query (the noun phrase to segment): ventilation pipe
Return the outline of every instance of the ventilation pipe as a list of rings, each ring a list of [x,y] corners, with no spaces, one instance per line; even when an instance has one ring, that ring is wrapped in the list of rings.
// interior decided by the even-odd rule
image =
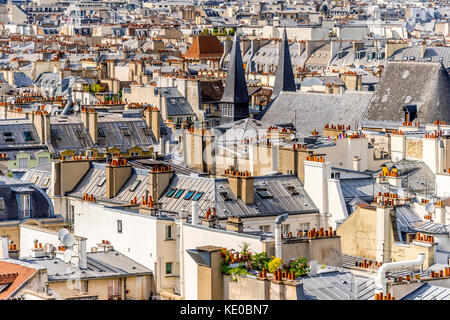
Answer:
[[[287,219],[288,218],[288,214],[284,214],[277,216],[277,218],[275,220],[275,257],[281,258],[282,251],[281,236],[281,223]]]
[[[78,244],[79,262],[79,268],[82,269],[87,269],[87,262],[86,243],[86,239],[81,239]]]
[[[403,261],[388,263],[383,264],[379,270],[377,276],[375,280],[376,289],[376,293],[382,292],[383,295],[387,294],[386,281],[387,283],[386,273],[391,270],[410,268],[418,266],[422,266],[425,260],[426,255],[423,253],[419,253],[417,260],[411,260]]]
[[[198,207],[198,203],[197,201],[193,201],[192,204],[192,224],[194,225],[198,225],[199,223]]]

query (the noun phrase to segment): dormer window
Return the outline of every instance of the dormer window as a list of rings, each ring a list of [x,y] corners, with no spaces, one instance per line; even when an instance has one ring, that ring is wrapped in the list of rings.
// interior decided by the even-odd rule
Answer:
[[[29,218],[31,215],[31,198],[30,194],[22,194],[20,195],[19,212],[19,218]]]
[[[256,190],[257,194],[263,199],[266,199],[274,197],[270,194],[270,192],[265,188],[261,188]]]
[[[129,133],[128,127],[121,127],[120,129],[122,132],[123,136],[130,136],[130,131]]]
[[[3,132],[4,141],[7,142],[14,142],[15,140],[13,134],[12,136],[12,132]]]
[[[34,139],[31,131],[24,131],[23,133],[25,141],[34,141]]]

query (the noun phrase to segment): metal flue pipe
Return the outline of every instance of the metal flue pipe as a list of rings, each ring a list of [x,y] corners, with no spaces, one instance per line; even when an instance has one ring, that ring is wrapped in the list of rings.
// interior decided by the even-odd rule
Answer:
[[[277,218],[275,220],[275,257],[281,258],[282,251],[281,236],[281,223],[287,219],[288,218],[288,214],[284,214],[277,216]]]

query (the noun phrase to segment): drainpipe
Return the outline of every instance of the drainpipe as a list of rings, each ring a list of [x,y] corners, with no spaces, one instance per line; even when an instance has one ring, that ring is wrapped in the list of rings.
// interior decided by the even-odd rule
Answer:
[[[180,269],[179,273],[180,277],[180,296],[184,298],[184,264],[183,247],[184,249],[183,242],[184,241],[183,234],[183,219],[181,211],[179,214],[179,226],[180,230],[179,245],[180,265]]]
[[[423,265],[426,256],[425,253],[419,253],[417,260],[411,260],[403,261],[388,263],[383,264],[379,270],[375,281],[376,288],[375,292],[377,293],[382,292],[384,296],[387,294],[387,290],[386,283],[387,281],[386,276],[386,272],[392,270],[399,269],[410,268]]]
[[[282,251],[281,236],[281,223],[287,219],[288,218],[288,214],[284,214],[277,216],[277,218],[275,220],[275,257],[281,258]]]

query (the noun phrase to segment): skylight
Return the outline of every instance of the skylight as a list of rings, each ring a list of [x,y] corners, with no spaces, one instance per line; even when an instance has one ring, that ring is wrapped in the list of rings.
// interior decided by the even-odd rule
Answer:
[[[180,196],[184,193],[185,190],[181,189],[180,190],[179,189],[173,197],[177,199],[181,197]]]
[[[231,201],[232,199],[230,195],[229,196],[228,192],[221,192],[220,194],[225,201]]]
[[[194,191],[188,191],[186,195],[184,197],[185,200],[190,200],[194,194],[196,192]]]
[[[264,199],[269,198],[273,198],[272,196],[266,188],[260,188],[262,189],[257,189],[256,191],[260,197]]]
[[[130,185],[129,191],[134,192],[139,184],[140,184],[141,181],[140,180],[136,180],[136,182],[135,180],[131,186]]]
[[[175,193],[177,189],[176,188],[172,188],[166,195],[166,197],[172,197],[174,193]]]
[[[204,193],[202,192],[198,192],[192,199],[193,201],[197,201],[201,198]]]
[[[106,176],[103,177],[98,181],[97,186],[100,187],[104,184],[106,180]]]

